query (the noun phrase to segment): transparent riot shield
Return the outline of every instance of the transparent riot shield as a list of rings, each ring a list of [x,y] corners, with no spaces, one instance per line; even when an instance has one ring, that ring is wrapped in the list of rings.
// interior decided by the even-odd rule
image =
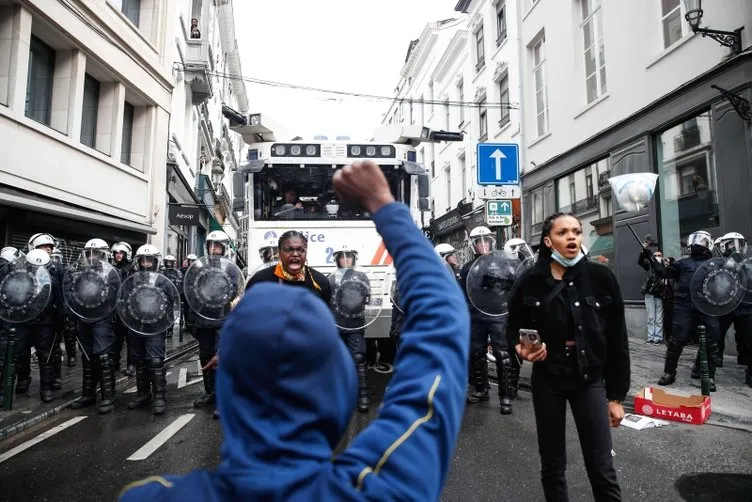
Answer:
[[[210,257],[204,256],[195,261],[186,272],[183,281],[183,289],[186,300],[191,309],[199,316],[208,320],[220,320],[225,318],[231,310],[233,302],[243,294],[245,285],[242,272],[237,265],[227,258],[214,256]]]
[[[180,297],[178,289],[168,277],[159,273],[146,271],[138,271],[126,279],[121,286],[117,298],[117,311],[118,315],[125,325],[138,335],[147,336],[154,336],[170,330],[180,315]]]
[[[378,317],[382,310],[382,298],[378,291],[372,291],[371,285],[381,282],[372,279],[365,270],[357,268],[345,268],[339,269],[328,277],[332,291],[331,305],[335,320],[335,324],[342,330],[361,330],[373,323]]]
[[[475,261],[468,272],[466,290],[470,303],[480,312],[492,317],[501,317],[508,314],[508,302],[510,293],[517,276],[517,271],[521,264],[516,255],[497,250],[480,257]]]
[[[527,258],[519,264],[515,271],[515,275],[519,278],[525,270],[531,268],[535,265],[537,258],[536,256],[532,256]]]
[[[396,277],[394,277],[391,284],[390,289],[390,300],[392,303],[393,307],[397,309],[401,313],[405,313],[403,306],[399,286]]]
[[[78,261],[66,270],[63,282],[63,294],[64,300],[71,312],[81,319],[87,322],[95,322],[110,316],[115,310],[117,302],[117,295],[121,282],[117,269],[107,262],[102,260],[91,260],[83,256]]]
[[[52,293],[52,285],[49,273],[45,267],[31,265],[22,257],[0,268],[0,319],[10,323],[22,323],[32,320],[44,311],[50,300]]]
[[[695,307],[704,314],[712,316],[722,316],[731,312],[742,302],[747,290],[747,278],[740,263],[733,259],[719,257],[706,260],[696,271],[691,280],[690,289],[692,301]]]

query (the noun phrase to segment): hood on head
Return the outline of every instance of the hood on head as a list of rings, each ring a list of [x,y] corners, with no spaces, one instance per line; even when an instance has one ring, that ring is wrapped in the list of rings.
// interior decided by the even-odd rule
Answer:
[[[217,470],[238,474],[256,468],[264,471],[302,468],[306,462],[330,462],[333,451],[346,429],[355,404],[357,383],[353,361],[340,337],[328,306],[307,289],[270,283],[261,283],[252,287],[227,319],[221,334],[216,389],[224,436],[221,452],[222,463]]]

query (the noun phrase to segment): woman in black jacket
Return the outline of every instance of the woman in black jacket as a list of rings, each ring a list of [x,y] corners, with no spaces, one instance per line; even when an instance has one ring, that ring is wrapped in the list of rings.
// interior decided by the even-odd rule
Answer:
[[[566,465],[565,422],[566,405],[569,401],[578,432],[585,463],[595,499],[599,501],[622,500],[611,455],[612,443],[609,425],[617,428],[624,415],[622,404],[630,385],[630,365],[623,303],[618,283],[608,267],[583,259],[581,250],[582,230],[580,221],[574,215],[555,213],[544,220],[538,261],[520,276],[511,293],[507,334],[509,342],[523,359],[533,362],[532,393],[537,429],[543,489],[546,501],[567,501],[568,495],[565,475]],[[519,329],[537,329],[541,342],[529,348],[520,343]]]

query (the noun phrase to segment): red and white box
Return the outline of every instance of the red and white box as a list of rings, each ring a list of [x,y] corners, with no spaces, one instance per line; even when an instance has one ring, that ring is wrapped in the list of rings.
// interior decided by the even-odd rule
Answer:
[[[699,395],[684,396],[672,394],[662,389],[648,386],[643,388],[635,397],[634,404],[635,413],[647,416],[689,424],[700,425],[706,422],[711,414],[711,397]]]

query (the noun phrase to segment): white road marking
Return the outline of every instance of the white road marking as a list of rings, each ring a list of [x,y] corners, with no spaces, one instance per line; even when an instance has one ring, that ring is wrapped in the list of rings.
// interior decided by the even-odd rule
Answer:
[[[136,461],[145,460],[195,417],[195,414],[186,414],[179,417],[148,442],[142,447],[130,456],[127,460]]]
[[[187,368],[180,368],[179,376],[178,377],[177,388],[179,389],[185,386],[187,381]]]
[[[186,383],[183,387],[188,386],[195,384],[199,382],[203,382],[203,378],[197,378],[199,379],[192,380]]]
[[[78,416],[67,421],[48,430],[32,439],[17,446],[0,455],[0,463],[5,461],[48,438],[53,436],[87,418],[87,416]]]

